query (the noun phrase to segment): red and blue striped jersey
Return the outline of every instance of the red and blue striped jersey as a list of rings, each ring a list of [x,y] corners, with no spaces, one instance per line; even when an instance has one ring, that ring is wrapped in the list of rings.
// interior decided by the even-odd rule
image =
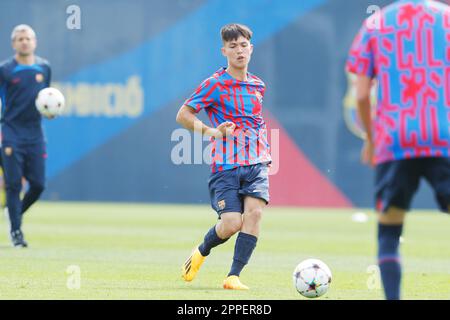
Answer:
[[[349,72],[377,79],[378,87],[377,104],[373,121],[373,130],[375,146],[375,162],[380,163],[393,160],[423,157],[450,157],[450,7],[439,2],[426,0],[400,0],[386,7],[366,20],[356,37],[350,50],[347,66]]]
[[[201,84],[184,104],[195,109],[197,113],[201,110],[205,110],[211,122],[212,126],[216,127],[227,120],[237,125],[232,137],[211,138],[212,145],[211,154],[211,168],[212,172],[227,170],[242,166],[252,165],[271,161],[266,124],[262,115],[262,104],[266,85],[257,77],[248,73],[248,81],[239,81],[226,72],[226,68],[221,68],[210,77],[205,80]]]

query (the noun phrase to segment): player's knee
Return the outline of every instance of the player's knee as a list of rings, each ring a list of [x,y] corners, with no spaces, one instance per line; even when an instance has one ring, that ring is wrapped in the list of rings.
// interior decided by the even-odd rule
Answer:
[[[392,206],[390,206],[385,213],[378,213],[378,221],[383,224],[389,225],[393,225],[402,224],[404,221],[406,210]]]
[[[241,230],[242,226],[242,221],[241,217],[232,217],[234,218],[229,218],[224,221],[224,226],[227,232],[227,233],[231,234],[231,235],[236,233]]]
[[[235,220],[228,225],[228,229],[231,234],[234,234],[240,231],[242,227],[242,220]]]
[[[261,220],[263,212],[262,208],[256,207],[248,209],[245,213],[246,215],[246,219],[250,219],[255,222],[259,222]]]

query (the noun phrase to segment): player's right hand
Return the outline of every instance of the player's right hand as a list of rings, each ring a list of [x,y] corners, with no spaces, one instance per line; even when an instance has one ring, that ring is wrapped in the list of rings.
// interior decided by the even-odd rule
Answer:
[[[361,159],[363,163],[373,167],[375,166],[375,159],[374,154],[375,156],[374,144],[372,141],[366,140],[365,140],[361,153]]]
[[[219,132],[219,136],[220,135],[223,137],[232,135],[236,127],[236,124],[232,123],[234,122],[227,121],[222,123],[216,128]]]

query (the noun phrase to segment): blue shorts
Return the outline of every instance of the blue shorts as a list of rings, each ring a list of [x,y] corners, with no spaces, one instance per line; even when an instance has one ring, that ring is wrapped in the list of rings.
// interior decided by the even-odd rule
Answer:
[[[437,202],[441,211],[448,212],[448,207],[450,204],[450,158],[442,157],[428,157],[426,158],[418,158],[392,161],[380,164],[376,168],[376,196],[377,210],[381,212],[386,212],[389,207],[392,206],[409,211],[412,199],[419,186],[420,180],[423,176],[433,189]]]
[[[7,142],[3,142],[1,149],[2,164],[3,172],[7,188],[7,192],[11,189],[18,190],[22,190],[22,177],[25,177],[31,186],[37,185],[38,186],[45,187],[45,172],[46,150],[46,146],[44,142],[40,142],[28,144],[20,144]]]
[[[212,208],[217,212],[219,216],[223,213],[228,212],[244,212],[243,204],[245,196],[249,196],[262,199],[269,204],[269,180],[268,173],[269,169],[267,164],[257,164],[248,166],[241,166],[231,170],[222,171],[211,174],[209,181],[209,188]]]

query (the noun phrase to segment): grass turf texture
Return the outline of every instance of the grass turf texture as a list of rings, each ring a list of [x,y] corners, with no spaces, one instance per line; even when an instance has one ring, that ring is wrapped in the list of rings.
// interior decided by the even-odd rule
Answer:
[[[230,291],[222,289],[221,285],[231,265],[235,236],[223,245],[214,249],[193,282],[187,283],[181,280],[180,267],[194,246],[202,241],[204,234],[215,222],[215,215],[208,206],[83,203],[51,203],[39,202],[25,216],[23,230],[30,247],[26,249],[17,249],[10,246],[5,220],[0,224],[0,299],[199,299],[270,299],[305,299],[296,292],[292,283],[292,273],[296,265],[304,259],[312,257],[323,260],[334,273],[330,291],[320,299],[383,299],[378,278],[371,267],[376,263],[376,218],[370,211],[367,223],[354,223],[351,218],[355,210],[284,208],[268,207],[264,214],[260,239],[250,262],[241,274],[242,282],[250,287],[249,291]],[[408,214],[401,248],[404,270],[403,299],[450,299],[450,231],[449,216],[435,212],[415,211]],[[80,271],[80,289],[69,289],[71,282],[78,277],[68,266],[78,266]]]

